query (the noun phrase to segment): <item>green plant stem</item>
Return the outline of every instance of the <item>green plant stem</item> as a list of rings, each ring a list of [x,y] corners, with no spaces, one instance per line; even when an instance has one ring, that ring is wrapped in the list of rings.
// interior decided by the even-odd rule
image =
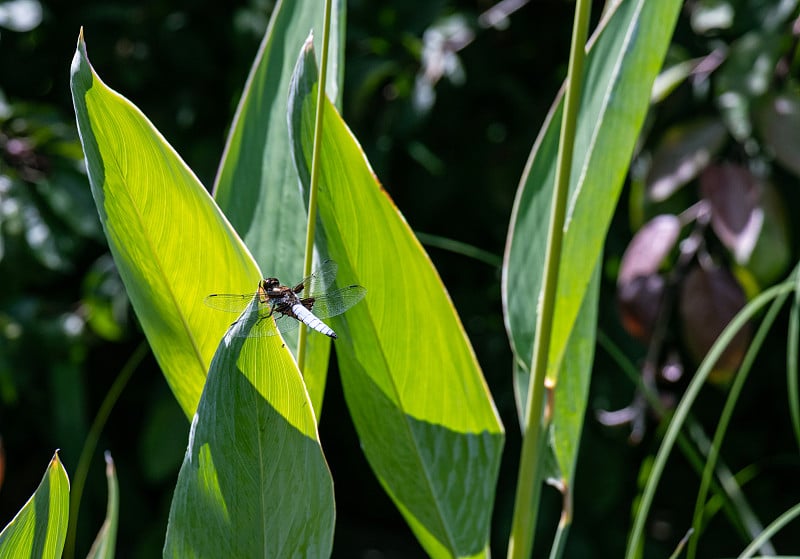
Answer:
[[[495,254],[466,243],[452,239],[436,235],[415,231],[415,234],[421,243],[430,247],[434,247],[474,259],[496,268],[502,267],[502,258]]]
[[[739,555],[738,559],[748,559],[753,556],[758,549],[767,541],[781,530],[787,524],[800,515],[800,504],[797,504],[782,514],[768,526],[764,530],[759,536],[755,538],[745,550]]]
[[[798,356],[800,352],[798,347],[799,343],[798,337],[800,333],[800,270],[796,270],[795,275],[796,288],[795,295],[791,308],[789,322],[787,348],[787,393],[791,420],[796,441],[800,446],[800,391],[798,375]]]
[[[558,559],[563,558],[573,514],[572,491],[571,487],[562,490],[563,500],[561,516],[559,522],[550,551],[550,559]]]
[[[98,411],[90,428],[80,455],[71,486],[70,497],[70,510],[67,533],[63,555],[64,559],[72,559],[75,555],[75,550],[77,530],[77,523],[82,495],[93,456],[101,433],[113,408],[126,385],[146,354],[149,347],[143,340],[134,351],[125,364],[107,393]]]
[[[544,416],[545,384],[563,239],[563,230],[569,187],[575,134],[583,73],[583,66],[591,3],[587,0],[578,0],[576,6],[567,79],[564,110],[560,138],[553,198],[545,259],[545,275],[542,290],[542,301],[537,320],[532,358],[532,378],[529,384],[514,510],[508,549],[508,559],[528,559],[532,553],[543,475],[543,458],[546,442],[546,422]]]
[[[303,277],[308,277],[311,273],[313,262],[313,254],[317,213],[317,197],[319,178],[320,156],[323,127],[323,112],[326,98],[325,89],[327,68],[332,0],[326,0],[324,8],[324,17],[319,79],[317,86],[317,99],[314,132],[308,207],[308,218],[304,256],[304,270]],[[299,370],[303,374],[305,362],[305,351],[307,335],[307,328],[301,324],[298,339],[297,362]],[[306,285],[305,291],[310,287]],[[307,291],[303,296],[308,296]]]

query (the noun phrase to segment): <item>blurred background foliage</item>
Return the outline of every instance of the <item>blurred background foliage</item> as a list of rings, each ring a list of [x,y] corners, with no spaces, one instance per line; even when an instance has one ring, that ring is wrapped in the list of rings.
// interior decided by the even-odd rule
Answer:
[[[73,477],[89,427],[115,380],[143,342],[101,232],[83,168],[69,92],[68,73],[79,27],[83,25],[92,60],[107,82],[139,106],[208,186],[212,183],[230,119],[273,5],[269,0],[173,2],[0,0],[0,434],[5,455],[0,464],[0,524],[5,525],[30,495],[55,447]],[[617,347],[633,369],[654,368],[650,379],[667,406],[676,399],[704,349],[703,343],[751,296],[783,277],[797,258],[800,224],[790,218],[800,205],[800,95],[798,91],[796,0],[698,0],[685,6],[607,245],[599,327],[602,331],[576,481],[575,518],[566,556],[621,557],[640,477],[659,440],[658,418],[637,403],[634,384],[607,350]],[[503,555],[510,519],[519,441],[511,382],[511,360],[500,310],[499,269],[514,193],[536,135],[565,73],[573,4],[554,0],[492,2],[488,0],[379,2],[349,1],[343,111],[387,191],[429,248],[474,345],[509,435],[495,510],[494,553]],[[159,556],[172,492],[189,428],[150,355],[138,365],[110,415],[92,459],[78,527],[77,555],[85,554],[105,512],[106,489],[101,449],[111,450],[121,483],[119,557]],[[757,515],[767,523],[798,500],[791,490],[799,464],[785,397],[785,316],[766,343],[728,435],[722,455],[734,473],[746,469],[753,477],[744,488]],[[320,436],[336,482],[337,523],[335,557],[423,557],[421,549],[368,470],[346,411],[336,375],[330,377]],[[698,478],[682,458],[672,459],[653,510],[645,556],[667,556],[690,524]],[[733,555],[743,548],[724,518],[713,517],[701,544],[702,556]],[[723,387],[736,365],[735,355],[694,412],[709,433],[724,399]],[[544,542],[558,520],[560,499],[555,491],[545,491],[541,529]],[[798,531],[786,531],[773,541],[784,553],[800,551]],[[635,248],[648,247],[666,238],[659,252]],[[714,304],[701,315],[696,309],[710,299]],[[605,6],[596,1],[595,22]],[[652,335],[659,322],[667,334]]]

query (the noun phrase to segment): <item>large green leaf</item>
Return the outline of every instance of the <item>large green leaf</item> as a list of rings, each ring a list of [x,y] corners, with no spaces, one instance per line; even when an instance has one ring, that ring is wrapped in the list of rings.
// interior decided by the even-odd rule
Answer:
[[[93,195],[112,254],[134,308],[153,351],[175,396],[188,417],[194,414],[212,355],[232,317],[206,307],[201,300],[212,292],[254,292],[261,274],[246,248],[193,173],[141,112],[130,102],[106,86],[90,66],[82,33],[71,68],[71,85],[74,105]]]
[[[18,559],[16,558],[56,559],[60,558],[65,542],[69,510],[69,480],[56,452],[52,459],[39,486],[29,500],[5,528],[0,533],[0,558]]]
[[[315,416],[298,370],[277,336],[254,338],[243,338],[260,318],[253,312],[235,323],[224,337],[214,357],[190,433],[189,445],[180,472],[171,508],[164,557],[328,557],[331,551],[334,519],[333,484],[318,439]],[[254,297],[250,305],[260,304]]]
[[[584,415],[593,350],[598,287],[597,272],[605,238],[642,123],[648,108],[652,84],[662,64],[681,3],[675,0],[630,0],[618,4],[614,12],[607,15],[593,41],[586,59],[570,181],[569,200],[548,365],[548,382],[555,390],[550,446],[556,456],[561,484],[571,484]],[[538,303],[543,281],[544,258],[563,108],[563,94],[559,95],[534,145],[515,200],[503,271],[503,301],[505,317],[516,360],[516,386],[526,386],[530,369]],[[518,402],[520,415],[525,411],[527,392],[522,392]]]
[[[280,278],[288,283],[299,280],[303,269],[306,214],[292,158],[286,121],[289,86],[297,55],[312,29],[316,45],[321,46],[324,2],[316,0],[281,0],[274,6],[269,26],[261,44],[240,100],[215,182],[214,195],[219,205],[252,252],[261,269],[269,276]],[[338,99],[343,72],[343,40],[345,21],[343,0],[333,0],[331,10],[331,27],[328,55],[327,92],[332,99]],[[314,336],[309,340],[304,375],[315,408],[319,415],[325,383],[330,343],[326,337]],[[287,344],[295,352],[296,334],[286,338]]]
[[[320,160],[318,248],[339,263],[342,277],[368,288],[366,298],[334,323],[340,338],[335,342],[346,399],[370,466],[431,557],[486,557],[496,478],[505,434],[468,339],[436,270],[386,192],[382,189],[357,142],[331,103],[325,102]],[[313,52],[309,44],[298,62],[290,107],[290,120],[301,179],[309,179],[317,86]]]
[[[108,496],[106,517],[87,556],[87,559],[113,559],[115,556],[119,511],[119,490],[114,463],[109,452],[105,453],[107,483],[108,487]]]

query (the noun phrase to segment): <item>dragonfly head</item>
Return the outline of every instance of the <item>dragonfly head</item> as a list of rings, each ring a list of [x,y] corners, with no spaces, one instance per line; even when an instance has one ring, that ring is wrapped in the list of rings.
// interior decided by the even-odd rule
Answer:
[[[281,284],[277,278],[264,278],[259,283],[259,287],[265,290],[277,287]]]
[[[265,278],[259,282],[259,291],[263,291],[267,294],[274,293],[280,286],[280,281],[276,278]]]

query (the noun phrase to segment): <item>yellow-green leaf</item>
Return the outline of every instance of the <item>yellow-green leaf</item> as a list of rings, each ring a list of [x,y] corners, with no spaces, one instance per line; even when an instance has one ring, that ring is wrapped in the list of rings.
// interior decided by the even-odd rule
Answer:
[[[231,318],[202,304],[203,297],[214,292],[244,293],[255,290],[261,274],[246,248],[197,178],[143,114],[129,101],[106,86],[90,66],[82,33],[71,68],[71,85],[74,105],[93,195],[112,254],[134,308],[152,349],[173,392],[188,418],[194,414],[212,355]]]
[[[29,500],[5,528],[0,533],[0,559],[34,558],[39,559],[60,559],[66,537],[69,509],[69,480],[56,452],[52,459],[39,486]]]

